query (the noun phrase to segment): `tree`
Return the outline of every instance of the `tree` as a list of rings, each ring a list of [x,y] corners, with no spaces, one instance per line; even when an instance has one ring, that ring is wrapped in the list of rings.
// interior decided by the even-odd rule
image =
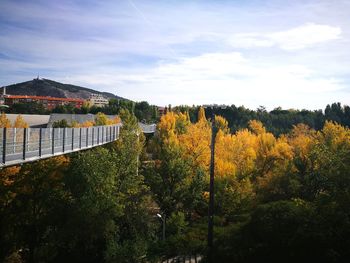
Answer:
[[[108,118],[104,113],[100,112],[99,111],[96,115],[95,120],[95,126],[103,126],[108,124]]]
[[[253,212],[250,220],[246,223],[238,227],[232,228],[219,238],[216,245],[215,258],[220,262],[281,262],[303,262],[307,261],[330,262],[341,262],[347,258],[349,254],[347,248],[349,245],[349,231],[343,231],[349,226],[348,217],[341,213],[337,212],[335,207],[322,210],[317,209],[314,204],[298,199],[288,201],[283,201],[271,202],[267,204],[259,205]],[[331,212],[335,213],[332,217]],[[338,224],[334,223],[338,220]]]
[[[118,227],[115,220],[123,214],[123,204],[119,202],[116,195],[120,178],[116,176],[117,167],[113,159],[114,155],[107,150],[102,148],[97,148],[82,154],[77,154],[71,161],[70,168],[64,182],[70,193],[70,203],[67,211],[70,216],[63,222],[62,239],[58,241],[62,244],[57,256],[60,261],[91,262],[96,262],[103,261],[105,254],[115,242],[118,231]]]
[[[84,128],[89,127],[95,126],[95,123],[92,121],[86,121],[84,122],[80,124],[79,123],[79,127],[86,127]]]
[[[62,120],[55,121],[52,125],[53,128],[66,128],[70,127],[70,126],[67,121],[66,119],[62,119]]]
[[[177,137],[183,149],[183,153],[184,157],[190,159],[193,167],[202,169],[203,170],[208,170],[210,158],[210,152],[211,130],[209,124],[203,119],[201,119],[196,123],[188,126],[185,134],[181,134]]]
[[[11,123],[4,112],[2,112],[0,118],[0,128],[9,128],[11,127]]]
[[[13,126],[15,128],[27,128],[29,127],[27,123],[24,121],[23,117],[19,114],[17,117]]]
[[[118,203],[123,205],[124,214],[116,220],[119,228],[118,234],[114,241],[114,246],[109,247],[106,256],[108,258],[107,262],[140,262],[147,251],[148,245],[154,236],[153,215],[149,208],[153,205],[150,197],[148,188],[144,182],[144,177],[140,170],[141,158],[145,139],[139,128],[137,118],[127,110],[120,110],[120,116],[123,122],[119,140],[111,144],[112,148],[113,158],[117,169],[116,174],[118,179],[117,190]]]
[[[248,125],[250,129],[253,133],[257,134],[257,135],[266,133],[266,129],[265,128],[261,122],[256,120],[250,120],[248,123]]]
[[[67,167],[68,159],[64,157],[56,157],[29,164],[24,164],[21,168],[11,171],[10,184],[4,186],[5,193],[9,198],[6,203],[2,203],[1,215],[1,226],[0,243],[1,241],[0,257],[19,250],[25,251],[24,258],[26,262],[50,261],[56,252],[51,249],[56,241],[52,238],[57,234],[56,230],[57,216],[61,214],[59,207],[67,201],[65,192],[63,188],[62,179]],[[6,168],[4,172],[8,173],[10,168]]]
[[[139,130],[137,119],[125,110],[121,112],[124,125],[120,135],[120,140],[101,147],[86,151],[72,154],[69,159],[65,157],[57,157],[26,164],[17,168],[7,168],[1,171],[0,178],[0,260],[6,258],[14,258],[20,250],[25,262],[61,262],[65,261],[86,262],[140,262],[147,251],[149,245],[154,237],[154,221],[149,209],[152,205],[150,196],[139,167],[141,160],[139,160],[145,140]]]
[[[206,121],[205,111],[203,107],[200,107],[198,113],[198,122]]]

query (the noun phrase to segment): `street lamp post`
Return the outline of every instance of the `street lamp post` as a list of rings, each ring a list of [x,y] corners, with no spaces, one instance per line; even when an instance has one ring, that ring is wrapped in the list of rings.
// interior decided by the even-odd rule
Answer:
[[[139,152],[137,152],[136,164],[136,173],[137,177],[139,173],[139,167],[138,169],[139,163]],[[137,138],[137,151],[138,151],[139,144],[140,140],[139,135],[140,137],[140,132],[138,131],[136,132]]]
[[[165,227],[166,221],[165,223],[165,218],[164,214],[163,217],[161,214],[157,213],[157,215],[162,221],[162,237],[164,242],[165,240]]]

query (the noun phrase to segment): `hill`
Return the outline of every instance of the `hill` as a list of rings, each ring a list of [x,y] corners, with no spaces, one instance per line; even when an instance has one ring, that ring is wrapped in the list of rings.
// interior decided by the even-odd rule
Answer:
[[[39,78],[28,81],[6,86],[6,93],[13,95],[21,95],[42,96],[46,96],[64,98],[80,98],[85,99],[89,98],[90,94],[101,94],[108,98],[125,99],[110,93],[106,92],[102,92],[87,88],[69,84],[65,84],[57,82],[52,80],[46,79],[37,79]],[[3,93],[3,88],[0,88],[1,94]]]

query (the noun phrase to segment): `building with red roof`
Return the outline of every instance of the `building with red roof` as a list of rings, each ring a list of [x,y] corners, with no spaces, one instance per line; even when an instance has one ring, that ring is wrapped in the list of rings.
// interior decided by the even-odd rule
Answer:
[[[18,95],[3,95],[4,103],[6,105],[10,106],[15,103],[21,103],[36,102],[42,104],[46,109],[51,110],[58,106],[62,105],[67,105],[71,104],[73,107],[77,108],[81,108],[85,100],[81,99],[71,98],[62,98],[43,96],[38,96]]]

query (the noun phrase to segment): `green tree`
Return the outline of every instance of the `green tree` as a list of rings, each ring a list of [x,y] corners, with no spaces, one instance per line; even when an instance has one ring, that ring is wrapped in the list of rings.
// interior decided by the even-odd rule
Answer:
[[[190,166],[186,161],[182,159],[182,154],[179,148],[163,146],[160,154],[161,158],[159,161],[153,162],[148,164],[145,171],[146,182],[150,187],[155,198],[161,209],[162,213],[168,216],[175,211],[182,208],[184,204],[183,202],[186,191],[189,186]]]
[[[104,113],[100,112],[99,111],[96,115],[95,120],[95,126],[103,126],[108,124],[108,118]]]
[[[1,218],[0,251],[0,256],[8,255],[20,250],[25,252],[24,256],[25,262],[47,262],[53,259],[56,253],[55,246],[56,245],[54,237],[60,233],[57,230],[58,218],[61,213],[60,207],[68,202],[67,198],[68,196],[62,183],[62,179],[67,169],[67,159],[63,157],[58,157],[24,165],[12,175],[11,181],[4,185],[1,195],[6,194],[10,199],[6,198],[8,202],[2,203]],[[4,171],[6,173],[9,168]]]
[[[90,262],[100,262],[104,260],[105,254],[113,243],[118,232],[117,218],[123,214],[123,205],[118,199],[117,192],[117,188],[120,183],[120,178],[116,176],[117,169],[112,154],[106,149],[100,147],[80,154],[76,154],[71,160],[70,170],[64,181],[66,186],[71,194],[69,207],[67,207],[69,216],[62,225],[62,238],[60,241],[61,245],[57,257],[61,261]]]
[[[69,125],[67,120],[66,119],[62,119],[62,120],[55,121],[52,125],[53,128],[67,128],[71,126]]]
[[[115,240],[115,246],[110,246],[106,256],[109,262],[140,262],[147,253],[149,242],[154,239],[154,225],[153,220],[154,216],[149,209],[152,205],[152,202],[148,187],[144,184],[144,178],[141,172],[140,165],[142,160],[140,158],[144,145],[144,137],[139,128],[137,118],[127,110],[121,110],[120,115],[123,122],[123,126],[121,131],[119,140],[112,144],[113,159],[117,168],[116,174],[119,179],[119,183],[117,189],[117,195],[124,208],[124,212],[123,216],[118,218],[118,222],[119,230],[117,238]]]

